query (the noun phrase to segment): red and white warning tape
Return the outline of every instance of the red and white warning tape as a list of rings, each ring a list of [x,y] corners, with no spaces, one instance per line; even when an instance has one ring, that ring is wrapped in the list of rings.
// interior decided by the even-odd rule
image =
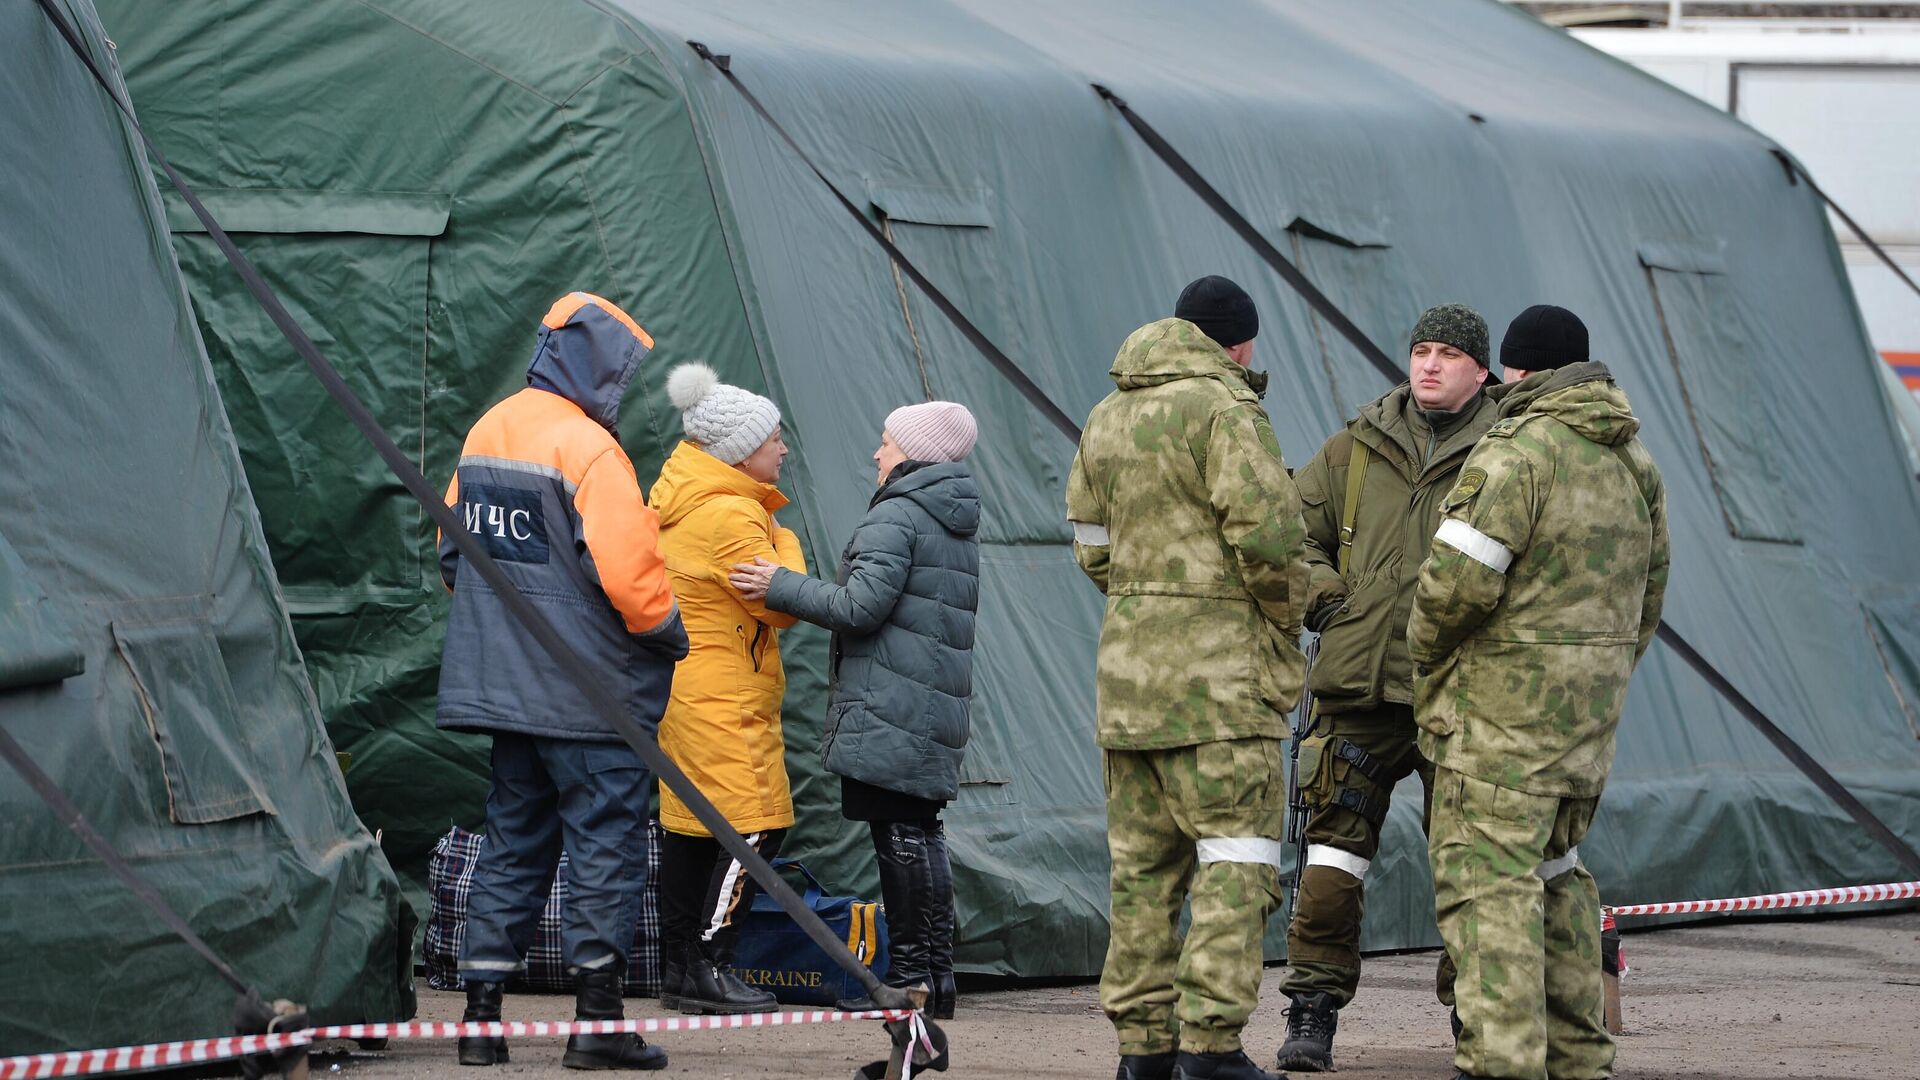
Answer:
[[[897,1020],[913,1015],[909,1012],[876,1010],[855,1012],[815,1010],[725,1016],[648,1018],[611,1021],[527,1022],[417,1022],[338,1025],[265,1035],[232,1036],[81,1051],[0,1058],[0,1080],[25,1080],[143,1070],[230,1059],[336,1039],[448,1039],[466,1036],[549,1037],[577,1034],[655,1033],[827,1023],[860,1020]]]
[[[1769,894],[1745,897],[1603,907],[1603,914],[1617,917],[1766,910],[1859,903],[1920,897],[1920,880],[1896,883]]]

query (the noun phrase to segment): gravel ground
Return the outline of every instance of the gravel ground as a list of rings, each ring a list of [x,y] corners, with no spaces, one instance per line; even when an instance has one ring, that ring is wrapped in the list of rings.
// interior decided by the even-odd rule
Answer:
[[[1858,917],[1717,924],[1626,934],[1625,1018],[1615,1075],[1644,1080],[1778,1080],[1811,1078],[1920,1079],[1920,911]],[[965,991],[957,1020],[944,1024],[954,1044],[952,1076],[988,1078],[1111,1078],[1115,1063],[1111,1030],[1099,1010],[1094,985]],[[1369,958],[1360,996],[1342,1015],[1335,1056],[1343,1080],[1452,1076],[1446,1012],[1432,997],[1433,951]],[[676,1033],[656,1039],[672,1056],[664,1076],[845,1078],[886,1048],[877,1024],[846,1024],[743,1031]],[[387,1052],[335,1052],[314,1058],[315,1080],[339,1073],[355,1073],[353,1080],[472,1080],[489,1075],[459,1068],[447,1042],[395,1042]],[[1278,966],[1267,971],[1263,1002],[1248,1029],[1248,1051],[1270,1067],[1283,1031]],[[561,1039],[515,1041],[511,1063],[494,1069],[495,1080],[560,1077]],[[509,1019],[566,1019],[572,1001],[551,995],[508,998]],[[421,988],[420,1019],[457,1020],[464,998]],[[655,1000],[629,999],[629,1016],[662,1015]]]

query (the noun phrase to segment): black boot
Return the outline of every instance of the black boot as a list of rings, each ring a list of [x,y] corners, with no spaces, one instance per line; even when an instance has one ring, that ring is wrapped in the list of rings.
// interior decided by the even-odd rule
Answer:
[[[937,1020],[954,1018],[957,1001],[957,987],[954,975],[952,956],[955,927],[955,899],[944,825],[935,818],[926,831],[931,894],[926,903],[927,963],[931,986],[928,1014]]]
[[[1292,1069],[1304,1072],[1334,1072],[1332,1044],[1337,1026],[1337,1008],[1328,994],[1321,992],[1291,996],[1292,1005],[1284,1011],[1288,1021],[1286,1037],[1278,1053],[1278,1067],[1283,1070]]]
[[[669,942],[665,947],[662,963],[660,1001],[663,1008],[678,1010],[683,989],[687,951],[686,944]]]
[[[1172,1080],[1177,1057],[1175,1050],[1151,1055],[1122,1055],[1116,1075],[1116,1080]]]
[[[957,999],[957,986],[954,972],[946,971],[933,975],[928,1007],[928,1014],[935,1019],[952,1019],[955,1014]]]
[[[677,1008],[686,1015],[736,1015],[777,1010],[777,999],[770,993],[747,986],[727,964],[717,964],[697,946],[687,953],[686,966]]]
[[[1173,1080],[1287,1080],[1284,1074],[1271,1073],[1257,1066],[1242,1050],[1222,1053],[1196,1053],[1185,1051],[1178,1052]]]
[[[577,1034],[570,1037],[562,1061],[566,1068],[600,1070],[615,1069],[658,1070],[666,1067],[669,1057],[663,1048],[648,1045],[637,1033]],[[576,1018],[583,1021],[620,1020],[624,1018],[621,973],[616,966],[606,970],[576,972]]]
[[[499,1022],[502,1018],[504,984],[467,979],[467,1005],[462,1019],[466,1022]],[[458,1061],[461,1065],[476,1066],[490,1066],[508,1061],[508,1049],[505,1037],[476,1036],[459,1038],[457,1044]]]

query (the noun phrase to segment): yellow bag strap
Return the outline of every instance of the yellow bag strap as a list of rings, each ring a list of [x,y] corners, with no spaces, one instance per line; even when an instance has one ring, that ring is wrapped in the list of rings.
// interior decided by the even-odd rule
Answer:
[[[1339,575],[1345,580],[1348,576],[1358,508],[1367,467],[1371,454],[1367,447],[1357,439],[1353,439],[1337,548],[1337,567]]]

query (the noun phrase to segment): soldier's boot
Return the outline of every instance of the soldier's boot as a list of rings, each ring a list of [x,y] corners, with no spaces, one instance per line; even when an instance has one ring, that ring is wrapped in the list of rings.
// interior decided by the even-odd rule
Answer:
[[[1241,1050],[1218,1053],[1198,1053],[1181,1050],[1177,1055],[1173,1080],[1286,1080],[1285,1074],[1268,1072],[1256,1064]]]
[[[1332,1046],[1337,1024],[1337,1009],[1328,993],[1311,993],[1292,996],[1290,1006],[1284,1011],[1288,1021],[1286,1037],[1279,1051],[1277,1066],[1283,1070],[1290,1069],[1306,1072],[1334,1072]]]
[[[677,1007],[681,1013],[689,1015],[736,1015],[770,1011],[778,1007],[774,994],[747,986],[728,964],[717,963],[699,947],[695,946],[687,952],[682,986]]]
[[[1115,1080],[1172,1080],[1178,1052],[1169,1051],[1164,1053],[1148,1055],[1122,1055]]]
[[[562,1061],[565,1068],[591,1070],[660,1070],[668,1065],[668,1054],[663,1048],[647,1044],[636,1032],[608,1034],[577,1034],[570,1037]],[[624,1019],[621,971],[608,969],[576,974],[576,1019],[586,1021]]]
[[[466,983],[467,1005],[462,1018],[464,1022],[499,1022],[502,1018],[504,984],[470,979]],[[458,1063],[465,1066],[490,1066],[508,1061],[508,1049],[504,1037],[487,1036],[459,1037],[457,1044]]]

